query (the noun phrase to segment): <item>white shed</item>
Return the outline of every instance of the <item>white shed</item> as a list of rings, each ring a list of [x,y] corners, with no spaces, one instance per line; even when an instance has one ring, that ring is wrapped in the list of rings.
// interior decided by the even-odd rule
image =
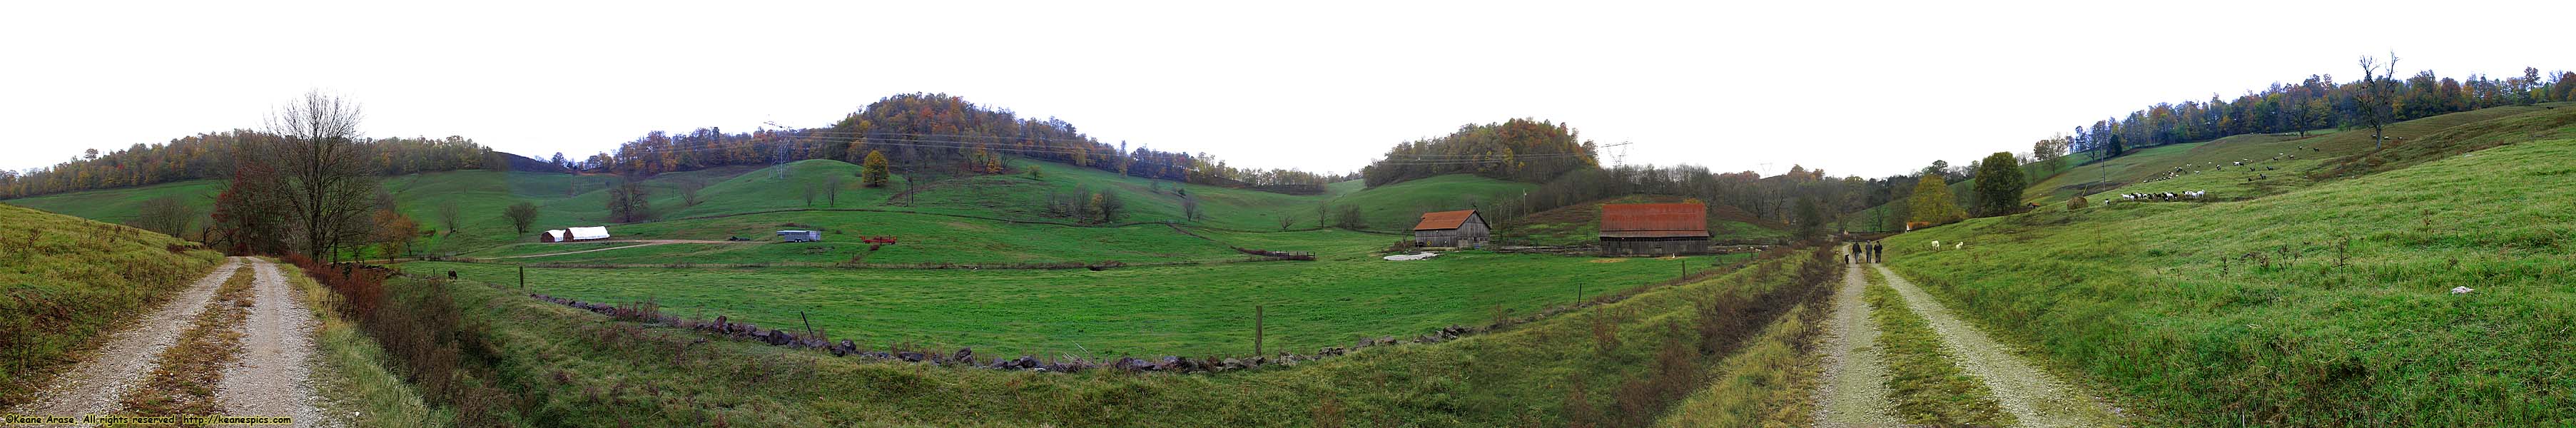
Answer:
[[[570,234],[569,240],[588,240],[605,239],[611,237],[607,230],[604,226],[595,226],[591,227],[571,227],[566,229]]]
[[[596,226],[592,227],[572,227],[564,229],[545,230],[540,237],[540,242],[560,242],[605,239],[611,237],[604,226]]]

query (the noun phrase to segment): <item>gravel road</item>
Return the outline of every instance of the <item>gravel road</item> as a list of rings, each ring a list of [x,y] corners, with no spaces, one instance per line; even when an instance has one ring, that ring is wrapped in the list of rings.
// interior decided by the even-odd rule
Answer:
[[[1861,296],[1868,285],[1860,266],[1854,265],[1846,269],[1844,282],[1833,297],[1833,309],[1823,337],[1824,365],[1815,394],[1817,409],[1813,419],[1818,427],[1877,427],[1902,425],[1895,416],[1886,385],[1888,376],[1881,350],[1874,345],[1880,332],[1870,316],[1872,308]]]
[[[2089,427],[2120,426],[2120,422],[2096,396],[2064,382],[2014,353],[2011,348],[1994,340],[1975,327],[1954,316],[1943,304],[1883,265],[1873,265],[1886,277],[1888,284],[1902,295],[1910,308],[1924,317],[1942,339],[1944,347],[1955,361],[1968,372],[1983,379],[2005,411],[2015,416],[2022,425],[2036,427]]]
[[[252,265],[256,273],[253,283],[254,305],[242,328],[246,332],[235,364],[225,370],[216,394],[217,401],[229,416],[292,416],[299,427],[319,425],[324,421],[310,376],[317,361],[313,334],[318,325],[311,312],[294,298],[292,289],[275,264],[253,258]]]
[[[179,335],[206,306],[215,293],[242,263],[256,259],[234,256],[174,298],[164,302],[123,330],[106,335],[106,342],[73,368],[61,374],[26,403],[9,412],[13,414],[40,416],[75,416],[110,413],[116,409],[120,397],[151,372],[158,356],[176,343]]]

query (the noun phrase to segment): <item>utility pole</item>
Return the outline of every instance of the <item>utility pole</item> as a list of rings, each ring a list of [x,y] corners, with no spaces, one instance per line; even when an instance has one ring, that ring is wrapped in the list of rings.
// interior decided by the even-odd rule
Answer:
[[[1262,305],[1256,305],[1255,308],[1255,357],[1263,355],[1264,323],[1264,314]]]

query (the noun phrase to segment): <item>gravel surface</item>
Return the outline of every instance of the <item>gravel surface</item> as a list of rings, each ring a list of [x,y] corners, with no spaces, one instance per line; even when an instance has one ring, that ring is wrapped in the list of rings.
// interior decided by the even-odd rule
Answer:
[[[1870,317],[1872,307],[1861,297],[1868,284],[1860,267],[1854,264],[1846,270],[1844,282],[1833,297],[1833,310],[1823,335],[1824,365],[1815,396],[1818,405],[1814,419],[1818,427],[1866,427],[1899,426],[1901,421],[1895,417],[1886,384],[1888,376],[1880,348],[1874,346],[1880,333],[1877,324]]]
[[[2016,417],[2022,425],[2037,427],[2097,427],[2122,425],[2094,395],[2071,386],[2014,353],[2011,348],[1994,340],[1972,325],[1956,317],[1940,302],[1886,267],[1874,265],[1886,278],[1888,284],[1902,295],[1911,309],[1924,317],[1942,339],[1948,354],[1968,372],[1983,379],[2005,411]]]
[[[241,263],[256,260],[234,256],[174,298],[153,309],[127,328],[103,337],[106,342],[73,368],[55,379],[28,402],[10,410],[11,414],[37,416],[74,416],[108,414],[116,410],[118,400],[152,371],[158,355],[176,343],[179,335],[206,306],[216,292]]]
[[[275,264],[253,258],[252,265],[256,273],[253,283],[254,305],[243,327],[246,332],[235,364],[225,370],[215,398],[229,416],[292,416],[298,427],[321,426],[324,421],[310,376],[317,361],[313,333],[318,326],[311,313],[294,298],[292,289]]]

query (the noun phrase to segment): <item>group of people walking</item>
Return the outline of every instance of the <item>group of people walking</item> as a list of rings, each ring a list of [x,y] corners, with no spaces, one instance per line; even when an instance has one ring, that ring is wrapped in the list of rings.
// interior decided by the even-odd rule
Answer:
[[[1853,242],[1849,244],[1849,250],[1846,254],[1846,263],[1880,263],[1883,245],[1875,241],[1867,242]]]

